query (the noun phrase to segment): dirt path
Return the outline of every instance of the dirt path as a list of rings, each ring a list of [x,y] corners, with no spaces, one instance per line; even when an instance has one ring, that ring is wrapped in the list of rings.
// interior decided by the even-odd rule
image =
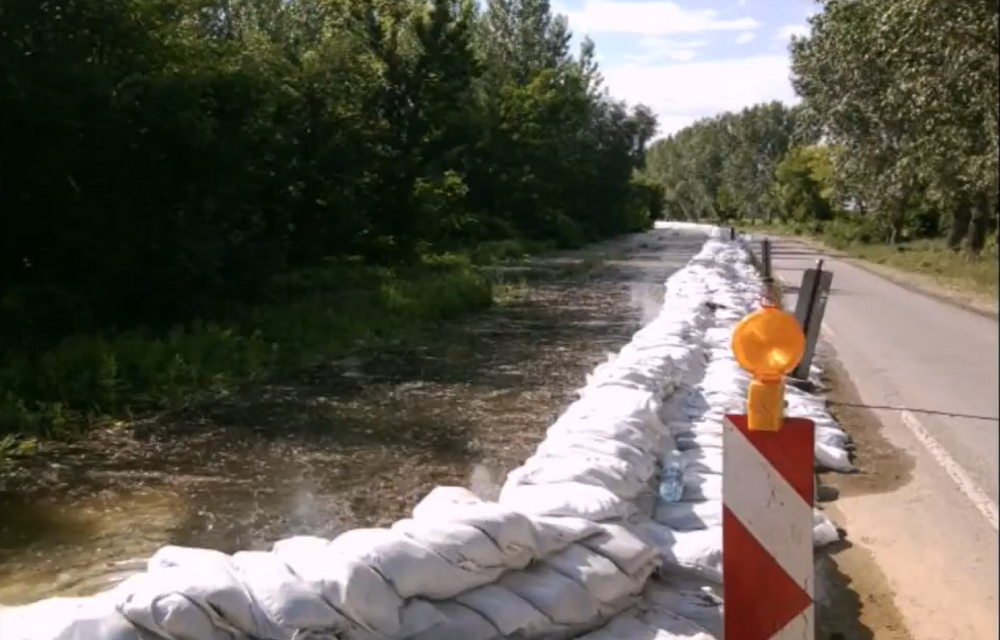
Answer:
[[[332,535],[346,528],[387,524],[405,515],[436,484],[466,485],[490,497],[508,472],[530,455],[549,424],[568,403],[594,365],[624,345],[662,298],[662,282],[701,247],[704,235],[658,230],[645,234],[514,265],[504,272],[506,294],[497,308],[429,333],[423,342],[329,363],[278,383],[247,389],[223,401],[114,431],[105,431],[72,446],[48,447],[0,476],[0,603],[11,604],[49,596],[90,593],[138,568],[139,560],[163,544],[195,545],[228,551],[264,547],[276,538],[294,534]]]

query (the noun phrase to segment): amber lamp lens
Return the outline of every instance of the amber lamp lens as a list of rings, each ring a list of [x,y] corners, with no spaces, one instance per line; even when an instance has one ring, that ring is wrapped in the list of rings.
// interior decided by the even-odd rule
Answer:
[[[805,337],[798,322],[794,316],[778,308],[766,307],[754,312],[747,316],[739,323],[734,331],[732,344],[734,355],[738,363],[756,379],[763,381],[778,381],[795,368],[803,356],[805,348]]]

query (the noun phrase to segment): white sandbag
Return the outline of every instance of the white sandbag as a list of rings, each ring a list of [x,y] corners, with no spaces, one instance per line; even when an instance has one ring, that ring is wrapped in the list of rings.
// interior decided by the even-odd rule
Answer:
[[[666,526],[675,531],[687,531],[702,530],[722,525],[722,504],[720,500],[711,500],[699,502],[672,502],[658,501],[653,518],[657,522]]]
[[[135,626],[159,637],[172,638],[189,638],[201,640],[229,640],[234,636],[249,636],[264,637],[254,620],[253,606],[237,581],[213,563],[206,563],[200,571],[186,571],[179,568],[165,569],[153,574],[147,573],[134,576],[127,580],[130,589],[119,605],[121,613]]]
[[[496,584],[530,603],[556,625],[565,626],[585,625],[592,622],[600,616],[603,608],[601,602],[591,593],[579,583],[555,570],[546,563],[536,563],[524,571],[508,573]]]
[[[117,609],[120,591],[113,590],[88,598],[52,598],[27,605],[12,607],[0,607],[0,639],[9,640],[147,640]]]
[[[697,448],[716,448],[721,449],[723,442],[723,436],[721,432],[717,433],[699,433],[689,432],[675,435],[675,444],[678,450],[685,451]]]
[[[323,599],[346,617],[367,629],[390,636],[398,635],[401,629],[400,611],[404,602],[390,584],[369,564],[357,559],[331,552],[329,541],[316,537],[299,536],[275,542],[272,551],[298,576],[320,592]]]
[[[721,501],[723,488],[723,476],[719,474],[689,473],[685,471],[684,478],[684,487],[681,502],[688,502]]]
[[[452,601],[434,603],[442,619],[436,624],[422,631],[405,635],[410,640],[498,640],[502,637],[500,632],[495,625],[482,615],[471,608]]]
[[[233,561],[251,598],[267,617],[283,630],[308,629],[351,629],[356,627],[328,604],[313,587],[294,574],[289,566],[272,552],[239,552],[233,555]]]
[[[813,523],[813,540],[815,548],[819,548],[840,541],[840,533],[834,523],[821,511],[815,508]]]
[[[659,635],[655,636],[656,640],[717,640],[717,637],[713,637],[709,632],[694,621],[661,609],[653,609],[643,612],[640,616],[640,620],[652,628],[656,629]]]
[[[391,584],[402,599],[421,597],[438,600],[450,598],[464,591],[495,581],[506,568],[502,564],[484,568],[468,561],[455,563],[450,560],[462,558],[463,550],[459,543],[437,544],[440,554],[398,531],[390,529],[354,529],[341,534],[330,543],[328,552],[341,556],[347,561],[366,563],[372,567]]]
[[[283,637],[289,633],[267,615],[267,611],[259,605],[246,585],[246,579],[235,558],[214,550],[167,546],[156,552],[149,560],[149,572],[132,578],[129,594],[120,604],[122,613],[135,625],[167,637],[222,638],[233,632],[259,637]],[[328,607],[323,621],[329,626],[345,621],[336,611]],[[289,571],[284,574],[293,590],[300,579]],[[270,585],[276,591],[281,591],[282,583]]]
[[[603,535],[605,526],[585,518],[562,516],[551,516],[535,514],[531,519],[537,533],[539,558],[546,558],[576,542],[583,543]]]
[[[845,449],[850,440],[849,436],[843,431],[837,428],[823,427],[817,425],[815,429],[815,438],[817,442],[836,449]]]
[[[492,584],[469,591],[455,598],[455,602],[472,610],[484,617],[501,632],[502,637],[514,636],[518,634],[525,638],[537,637],[552,631],[555,625],[545,614],[530,602],[500,585]]]
[[[483,531],[470,524],[427,520],[404,519],[392,524],[391,530],[416,541],[421,541],[450,562],[465,567],[471,571],[484,571],[499,568],[503,569],[507,568],[505,555]]]
[[[699,419],[685,423],[679,423],[675,431],[673,427],[671,429],[675,439],[691,435],[721,435],[724,431],[723,423],[724,415],[721,413],[717,415],[700,414]]]
[[[656,634],[659,633],[647,624],[641,622],[635,614],[631,614],[617,617],[603,627],[583,636],[578,640],[665,640]]]
[[[846,450],[833,447],[820,442],[815,442],[815,451],[816,463],[819,468],[834,471],[845,473],[849,473],[856,470],[850,459],[848,452]]]
[[[713,474],[718,475],[722,473],[723,467],[723,457],[721,449],[709,448],[705,449],[688,450],[681,453],[684,468],[686,472],[702,474]]]
[[[444,521],[471,525],[482,531],[494,541],[504,556],[507,567],[520,569],[539,556],[540,550],[537,530],[527,515],[502,504],[483,502],[469,490],[453,487],[438,487],[430,492],[413,510],[414,520],[437,522]],[[576,515],[570,513],[544,515]]]
[[[703,628],[714,638],[721,638],[723,634],[722,600],[720,596],[707,586],[696,582],[672,581],[667,582],[653,581],[644,592],[644,602],[655,609],[667,612],[691,621]]]
[[[614,604],[641,591],[646,581],[636,581],[619,570],[611,560],[582,546],[575,544],[543,561],[550,567],[584,587],[601,604]]]
[[[659,565],[659,551],[625,525],[616,523],[604,523],[598,526],[603,530],[600,534],[581,540],[579,544],[610,560],[625,574],[637,582],[644,582]]]
[[[551,434],[539,445],[535,455],[544,456],[553,455],[558,453],[564,455],[575,455],[577,451],[584,451],[588,453],[609,456],[617,459],[634,468],[636,473],[641,476],[650,477],[655,471],[655,458],[650,454],[628,444],[614,440],[601,438],[588,434]]]
[[[636,526],[642,536],[659,549],[663,565],[660,571],[665,574],[676,574],[682,576],[693,576],[720,584],[722,580],[722,531],[721,527],[689,531],[674,531],[650,519]]]
[[[566,516],[584,518],[596,522],[626,518],[636,512],[635,505],[604,488],[572,482],[541,485],[517,485],[505,484],[501,491],[500,502],[505,505],[516,505],[527,513],[533,515]]]
[[[649,476],[639,477],[625,462],[595,454],[581,454],[573,456],[534,458],[523,466],[512,471],[508,476],[506,483],[520,485],[540,485],[573,482],[604,488],[625,499],[633,498],[646,488]]]
[[[582,637],[578,640],[716,640],[707,631],[691,621],[669,613],[656,610],[644,612],[638,615],[632,614],[618,617],[605,626]]]

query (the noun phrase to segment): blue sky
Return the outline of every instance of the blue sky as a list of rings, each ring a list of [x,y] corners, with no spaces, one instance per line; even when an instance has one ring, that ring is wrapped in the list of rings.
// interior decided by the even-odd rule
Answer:
[[[660,135],[670,134],[702,117],[775,99],[791,103],[796,100],[789,82],[788,44],[792,34],[807,33],[806,19],[818,6],[811,0],[676,0],[552,0],[553,11],[567,15],[577,48],[579,39],[588,34],[595,42],[605,82],[614,96],[632,103],[643,102],[652,108],[660,119]]]

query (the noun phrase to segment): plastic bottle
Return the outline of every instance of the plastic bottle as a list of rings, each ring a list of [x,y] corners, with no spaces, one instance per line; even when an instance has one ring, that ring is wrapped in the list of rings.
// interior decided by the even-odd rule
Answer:
[[[680,455],[680,452],[675,449],[669,452],[663,457],[661,474],[658,492],[661,499],[666,502],[677,502],[681,499],[684,488],[684,475],[683,460]]]

